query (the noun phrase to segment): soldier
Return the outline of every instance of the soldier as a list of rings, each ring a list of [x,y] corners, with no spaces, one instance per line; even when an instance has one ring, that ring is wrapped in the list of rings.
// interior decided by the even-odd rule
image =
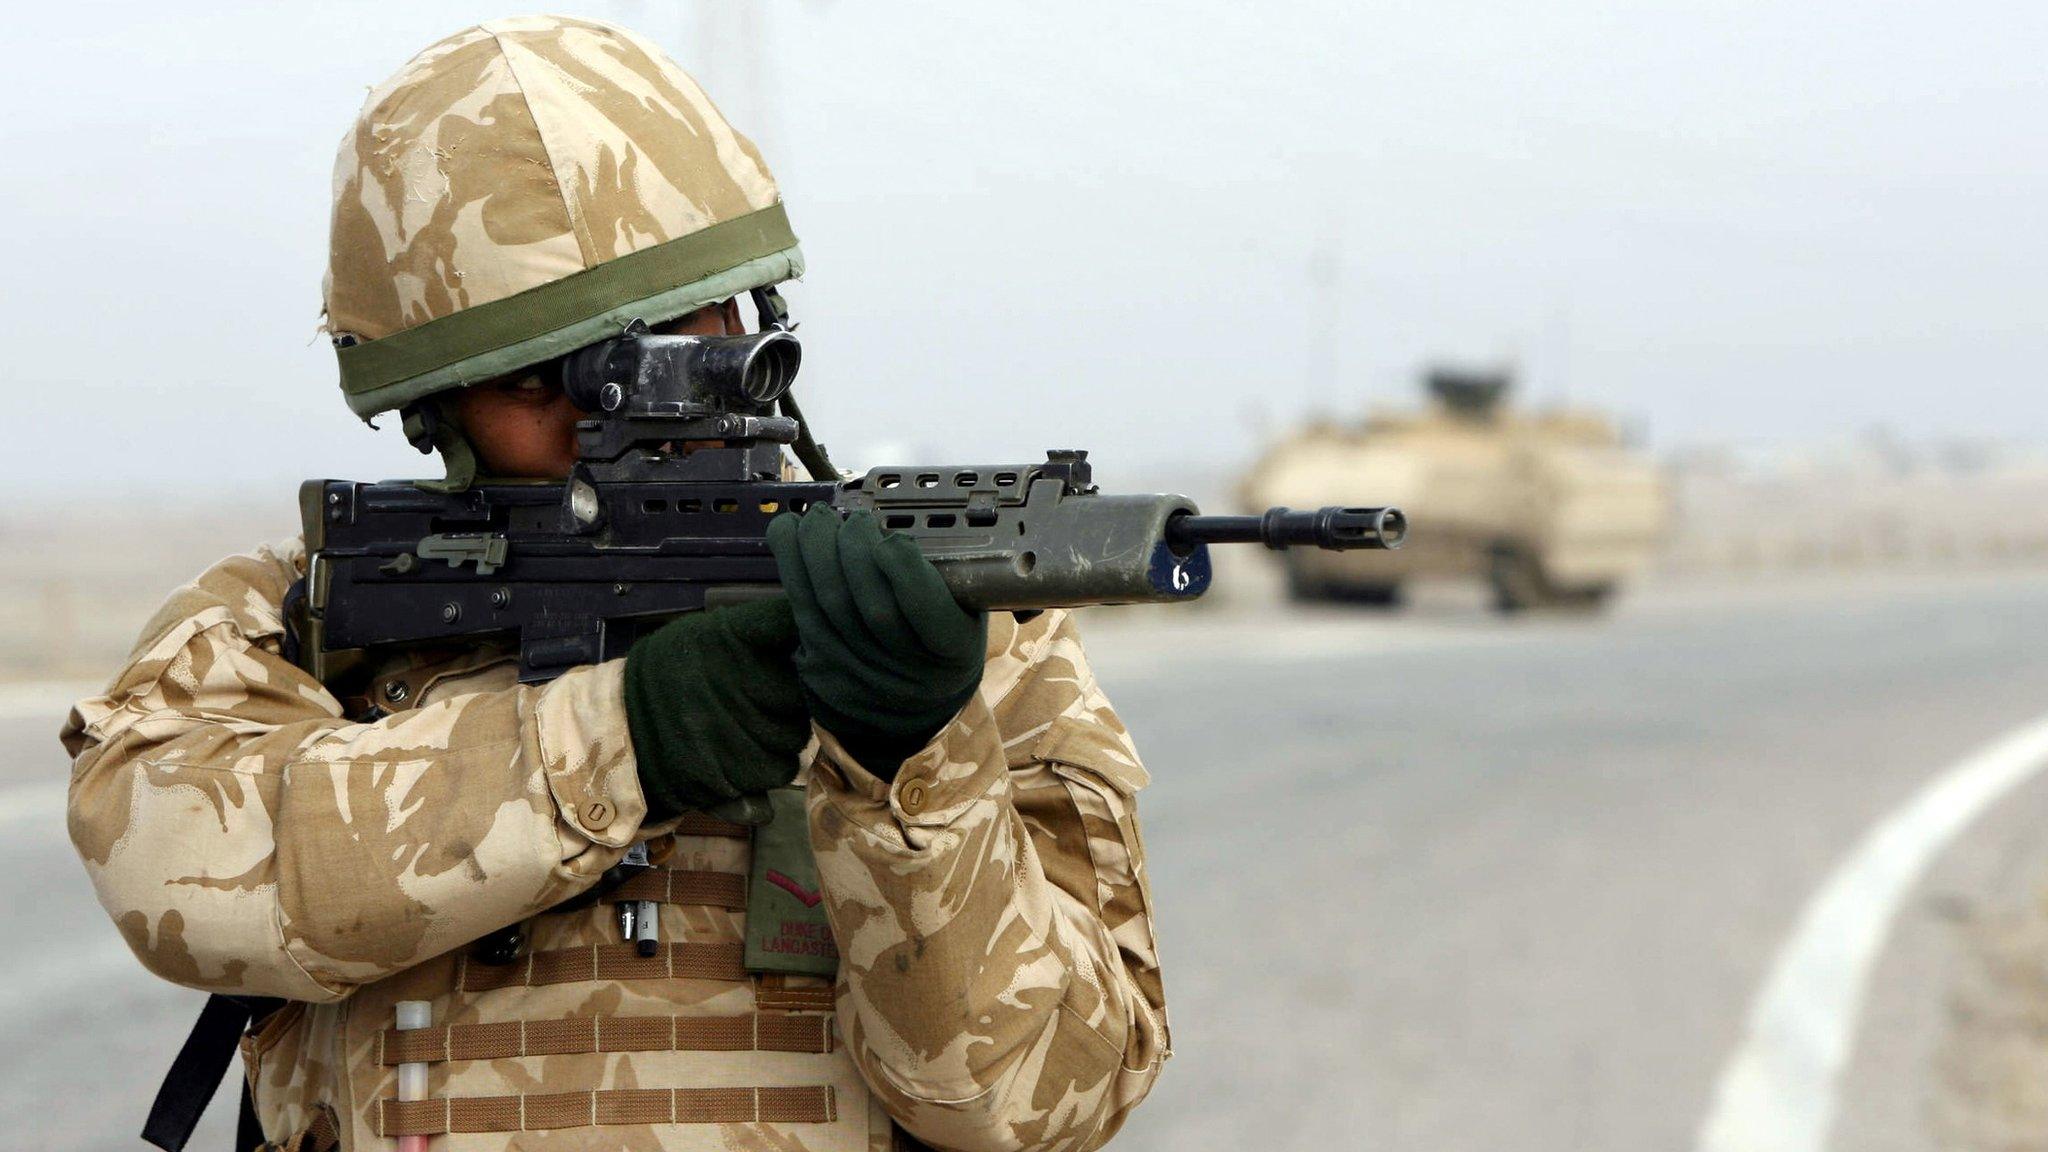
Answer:
[[[1069,614],[981,617],[956,607],[916,548],[861,516],[779,519],[771,539],[788,598],[688,615],[649,635],[625,659],[575,669],[543,687],[516,684],[513,654],[495,647],[416,653],[371,670],[360,694],[340,699],[289,660],[288,592],[306,573],[298,540],[227,559],[170,597],[105,693],[77,705],[62,736],[75,761],[68,823],[100,898],[141,963],[162,978],[217,994],[166,1091],[171,1143],[205,1100],[203,1041],[231,1019],[251,1088],[243,1143],[271,1148],[610,1149],[1089,1149],[1108,1141],[1152,1085],[1169,1043],[1133,797],[1147,776],[1089,669]],[[371,93],[338,158],[326,307],[349,403],[360,417],[397,409],[448,458],[451,475],[563,476],[578,414],[547,375],[548,363],[639,318],[670,331],[737,332],[736,295],[800,275],[803,263],[768,168],[683,71],[638,35],[589,21],[538,16],[485,23],[435,43]],[[705,814],[733,796],[797,796],[794,816],[757,830]],[[577,902],[638,844],[656,865],[588,905]],[[660,939],[644,951],[621,936],[618,899],[653,912]],[[766,875],[784,913],[758,924],[771,830],[785,840]],[[398,1065],[428,1066],[424,1099],[400,1099]],[[428,1003],[426,1027],[396,1029],[400,1002]],[[744,964],[750,934],[787,963]],[[470,946],[485,936],[518,945],[503,956]]]

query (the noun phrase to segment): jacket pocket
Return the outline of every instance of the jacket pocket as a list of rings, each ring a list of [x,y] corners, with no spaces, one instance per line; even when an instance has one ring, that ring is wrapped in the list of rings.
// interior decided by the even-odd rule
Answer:
[[[304,1142],[314,1123],[316,1111],[307,1098],[314,1086],[304,1083],[307,1003],[292,1001],[271,1014],[241,1039],[240,1048],[246,1079],[254,1100],[259,1121],[267,1137],[293,1134],[275,1146],[312,1152],[321,1146]]]
[[[313,1120],[281,1141],[266,1141],[256,1152],[338,1152],[340,1145],[338,1123],[331,1108],[323,1104],[314,1109]]]
[[[1136,811],[1136,794],[1150,779],[1123,739],[1098,724],[1063,716],[1032,747],[1030,757],[1047,767],[1063,792],[1063,814],[1045,811],[1039,825],[1049,831],[1057,827],[1065,856],[1075,855],[1070,840],[1084,847],[1094,886],[1093,906],[1111,936],[1141,998],[1134,1023],[1140,1034],[1126,1045],[1126,1069],[1148,1071],[1170,1051],[1158,945],[1142,835]],[[1074,892],[1071,881],[1061,885]]]

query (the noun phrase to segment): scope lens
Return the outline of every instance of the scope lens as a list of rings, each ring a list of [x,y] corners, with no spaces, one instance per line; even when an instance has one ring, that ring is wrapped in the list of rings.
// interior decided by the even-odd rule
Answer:
[[[749,358],[742,373],[741,389],[750,400],[760,404],[772,402],[789,389],[800,365],[801,349],[796,340],[778,332],[763,341]]]
[[[577,351],[562,359],[558,370],[560,381],[572,405],[585,412],[612,411],[624,400],[623,391],[615,382],[622,374],[613,372],[611,357],[616,341],[609,341]],[[618,401],[606,403],[606,389],[618,390]]]

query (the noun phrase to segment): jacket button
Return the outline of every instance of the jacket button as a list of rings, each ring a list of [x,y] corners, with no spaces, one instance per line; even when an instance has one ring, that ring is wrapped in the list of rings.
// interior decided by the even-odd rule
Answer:
[[[585,825],[594,830],[601,830],[610,824],[614,813],[611,805],[604,801],[599,800],[587,803],[582,813]]]
[[[923,811],[928,798],[927,787],[922,781],[913,780],[907,783],[899,790],[898,799],[901,810],[909,815],[917,815]]]

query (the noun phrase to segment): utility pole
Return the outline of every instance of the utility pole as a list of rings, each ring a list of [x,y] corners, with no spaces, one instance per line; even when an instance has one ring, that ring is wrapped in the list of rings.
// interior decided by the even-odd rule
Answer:
[[[1572,342],[1571,317],[1569,305],[1564,297],[1560,296],[1553,300],[1550,316],[1550,337],[1552,366],[1550,388],[1554,394],[1556,406],[1561,409],[1569,407],[1571,390],[1570,381]]]

